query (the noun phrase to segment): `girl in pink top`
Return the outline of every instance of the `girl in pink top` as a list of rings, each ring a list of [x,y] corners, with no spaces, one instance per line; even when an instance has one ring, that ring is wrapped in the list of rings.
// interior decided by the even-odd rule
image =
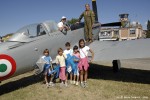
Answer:
[[[87,83],[88,69],[89,65],[88,60],[88,51],[90,51],[92,55],[92,58],[90,62],[92,62],[94,57],[94,52],[87,46],[85,46],[85,41],[82,39],[80,39],[79,42],[79,46],[80,58],[81,58],[78,66],[80,71],[80,75],[81,87],[85,88],[86,86],[87,88]],[[83,81],[83,76],[84,78],[84,84]]]
[[[78,85],[79,84],[78,80],[79,82],[79,73],[78,64],[80,60],[80,54],[78,48],[78,46],[74,46],[73,49],[73,59],[75,66],[75,68],[73,72],[74,75],[73,80],[74,78],[73,84]],[[77,81],[75,81],[76,79],[77,77]]]

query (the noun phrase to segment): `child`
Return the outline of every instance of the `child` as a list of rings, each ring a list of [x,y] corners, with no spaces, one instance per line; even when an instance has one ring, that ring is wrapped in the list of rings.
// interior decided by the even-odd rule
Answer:
[[[79,78],[79,74],[78,65],[80,58],[80,54],[78,50],[78,46],[74,46],[73,49],[73,53],[74,51],[73,56],[73,60],[76,66],[75,65],[75,69],[73,73],[74,74],[74,78],[72,79],[74,79],[73,84],[79,85],[78,84]],[[77,81],[75,83],[76,77],[77,75]]]
[[[46,82],[47,87],[51,86],[55,86],[54,85],[52,81],[52,75],[50,75],[50,83],[48,83],[48,74],[51,73],[49,72],[53,70],[52,65],[52,59],[49,55],[49,50],[47,49],[45,49],[43,53],[44,55],[42,58],[44,59],[46,63],[45,62],[44,69],[44,74],[45,78],[44,78]]]
[[[87,88],[87,83],[88,69],[89,66],[88,61],[88,51],[90,51],[92,55],[92,57],[91,62],[93,60],[94,56],[94,52],[87,46],[85,46],[85,41],[82,39],[80,39],[79,42],[79,46],[80,58],[81,58],[78,66],[80,71],[80,75],[81,87],[85,88],[86,86]],[[83,81],[83,76],[84,78],[84,84]]]
[[[73,51],[70,47],[70,43],[68,42],[64,45],[66,46],[66,50],[64,50],[64,54],[65,53],[67,57],[66,62],[66,68],[67,66],[66,71],[66,76],[68,80],[68,76],[70,75],[70,82],[72,85],[72,68],[73,70],[71,62],[72,59],[71,59],[73,52]]]
[[[60,66],[59,79],[60,77],[61,82],[60,86],[63,86],[65,83],[65,86],[67,86],[66,79],[65,71],[66,69],[65,59],[67,58],[65,54],[63,52],[62,48],[59,48],[58,51],[58,55],[56,57],[56,64]]]

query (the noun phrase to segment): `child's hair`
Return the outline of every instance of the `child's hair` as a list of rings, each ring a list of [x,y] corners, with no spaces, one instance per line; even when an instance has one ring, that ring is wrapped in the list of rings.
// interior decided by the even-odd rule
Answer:
[[[70,44],[69,42],[68,42],[67,41],[65,45],[66,47],[71,45]]]
[[[82,48],[80,44],[82,42],[84,42],[84,46],[85,46],[85,42],[84,39],[80,39],[79,42],[79,48]]]
[[[73,48],[73,50],[77,50],[78,48],[79,47],[75,45]]]
[[[43,54],[48,53],[49,56],[49,50],[47,49],[46,48],[43,52]]]
[[[60,48],[58,49],[58,53],[61,52],[63,52],[63,50],[64,49]]]

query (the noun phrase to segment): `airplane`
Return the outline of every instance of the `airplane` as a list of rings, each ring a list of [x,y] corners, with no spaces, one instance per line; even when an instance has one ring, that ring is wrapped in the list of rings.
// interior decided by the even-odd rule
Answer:
[[[64,49],[65,47],[64,43],[65,44],[66,42],[70,42],[72,46],[77,45],[79,40],[84,37],[84,24],[83,22],[78,24],[71,25],[70,30],[66,31],[62,31],[62,32],[58,30],[57,23],[54,21],[45,21],[45,22],[34,24],[28,25],[20,29],[6,42],[0,44],[0,81],[3,81],[7,79],[30,71],[34,69],[35,67],[36,61],[41,57],[43,52],[46,48],[50,50],[50,54],[53,60],[55,58],[57,54],[57,49],[61,47]],[[143,58],[150,57],[150,44],[149,46],[150,39],[141,40],[129,41],[120,42],[116,41],[117,42],[111,41],[107,41],[101,42],[97,40],[99,40],[99,36],[100,28],[101,24],[98,21],[97,8],[96,4],[96,0],[92,0],[93,11],[94,11],[96,17],[95,18],[95,23],[93,26],[93,38],[94,42],[90,44],[88,44],[95,54],[94,61],[105,60],[112,60],[117,61],[121,59],[139,58]],[[118,63],[114,63],[114,67],[116,64],[118,67]],[[124,54],[121,53],[124,52]]]

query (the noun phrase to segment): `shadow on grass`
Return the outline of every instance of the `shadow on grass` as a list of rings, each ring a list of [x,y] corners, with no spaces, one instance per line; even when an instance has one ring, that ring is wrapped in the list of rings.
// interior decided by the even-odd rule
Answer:
[[[24,77],[18,80],[10,82],[7,83],[2,85],[0,83],[0,95],[2,95],[13,91],[17,90],[21,88],[23,88],[36,83],[38,82],[42,82],[43,80],[39,75],[35,76],[36,75],[32,75],[30,76]]]
[[[141,70],[131,69],[121,68],[121,69],[118,73],[114,73],[112,69],[112,67],[98,65],[96,64],[91,64],[89,70],[89,78],[94,79],[110,80],[115,81],[130,82],[135,83],[150,84],[150,71]],[[17,90],[21,88],[24,88],[30,85],[34,84],[38,82],[42,82],[43,80],[44,79],[38,76],[32,75],[31,76],[25,77],[21,79],[14,81],[6,83],[7,84],[0,85],[0,95],[1,95],[12,92],[13,91]]]
[[[113,68],[111,67],[98,65],[96,64],[90,64],[89,73],[89,78],[94,79],[112,80],[115,81],[130,82],[135,83],[150,84],[150,71],[144,70],[135,69],[121,68],[121,69],[118,73],[114,73],[113,70]]]

